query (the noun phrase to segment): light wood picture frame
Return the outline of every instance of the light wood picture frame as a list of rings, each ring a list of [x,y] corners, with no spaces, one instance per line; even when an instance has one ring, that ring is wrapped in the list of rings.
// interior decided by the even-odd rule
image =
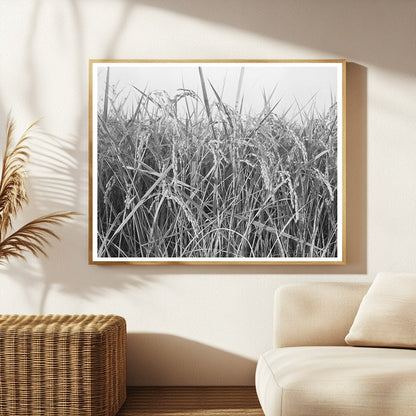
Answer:
[[[346,150],[345,88],[346,61],[338,60],[89,60],[89,264],[345,264]]]

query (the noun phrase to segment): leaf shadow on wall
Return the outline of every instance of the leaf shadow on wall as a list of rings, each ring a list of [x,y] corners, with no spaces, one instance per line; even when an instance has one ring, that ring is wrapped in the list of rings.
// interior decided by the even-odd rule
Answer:
[[[244,379],[246,385],[254,385],[254,376],[256,361],[198,342],[174,335],[157,333],[128,333],[127,338],[127,356],[128,360],[127,373],[128,385],[145,385],[149,386],[164,385],[241,385]]]
[[[189,1],[185,0],[126,0],[127,4],[145,5],[153,8],[160,9],[229,27],[249,32],[253,32],[268,38],[307,48],[340,57],[353,55],[354,59],[387,69],[414,74],[413,54],[403,53],[402,44],[402,34],[398,28],[402,24],[412,27],[415,15],[413,2],[400,2],[400,7],[393,7],[390,0],[377,1],[377,6],[370,0],[351,2],[327,0],[298,0],[294,1],[278,0],[273,1],[267,0],[230,0],[226,2],[219,0],[210,1],[200,0]],[[281,56],[277,48],[275,59],[304,58],[304,56]],[[178,30],[173,24],[172,30]],[[226,56],[234,58],[244,58],[242,57]],[[201,58],[205,56],[191,56]]]

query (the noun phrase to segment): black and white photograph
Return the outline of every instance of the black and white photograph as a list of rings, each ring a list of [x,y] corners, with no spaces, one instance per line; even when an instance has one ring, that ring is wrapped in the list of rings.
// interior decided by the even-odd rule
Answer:
[[[345,124],[345,60],[293,61],[92,61],[90,65],[90,263],[189,263],[342,264],[345,260]]]

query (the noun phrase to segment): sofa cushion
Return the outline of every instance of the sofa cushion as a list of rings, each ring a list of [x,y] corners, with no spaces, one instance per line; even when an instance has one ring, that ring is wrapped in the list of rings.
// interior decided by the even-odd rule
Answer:
[[[416,274],[404,274],[380,273],[375,279],[362,301],[350,330],[345,339],[346,343],[350,345],[359,346],[395,347],[410,348],[416,348]]]
[[[256,387],[259,400],[266,416],[353,416],[381,416],[403,416],[416,415],[416,350],[377,348],[355,348],[347,346],[295,347],[274,349],[262,355],[258,363],[256,373]]]

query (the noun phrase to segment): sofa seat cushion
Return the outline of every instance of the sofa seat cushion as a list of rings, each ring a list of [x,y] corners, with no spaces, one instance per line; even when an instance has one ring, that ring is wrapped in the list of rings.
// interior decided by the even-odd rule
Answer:
[[[416,415],[416,351],[408,349],[373,348],[342,346],[309,347],[292,347],[275,349],[267,352],[260,357],[256,372],[256,388],[260,403],[266,416],[353,416],[407,416]]]

